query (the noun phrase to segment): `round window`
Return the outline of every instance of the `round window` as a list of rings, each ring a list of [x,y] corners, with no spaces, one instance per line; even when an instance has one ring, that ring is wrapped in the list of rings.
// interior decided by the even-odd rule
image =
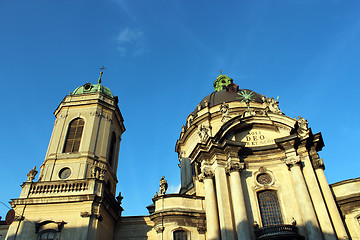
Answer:
[[[272,179],[270,175],[266,173],[262,173],[258,175],[257,178],[257,182],[264,185],[266,184],[270,184],[272,181]]]
[[[71,174],[71,169],[67,167],[63,168],[59,171],[59,178],[62,179],[67,179]]]

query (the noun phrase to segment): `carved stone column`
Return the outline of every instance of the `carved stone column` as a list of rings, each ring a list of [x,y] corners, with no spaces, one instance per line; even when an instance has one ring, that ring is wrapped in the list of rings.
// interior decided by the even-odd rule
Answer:
[[[246,240],[251,239],[249,229],[248,219],[247,217],[246,208],[243,191],[241,182],[240,173],[244,168],[244,163],[229,161],[226,169],[230,176],[230,186],[233,206],[233,210],[234,214],[236,230],[238,238],[238,240]]]
[[[333,222],[334,227],[336,233],[339,240],[349,239],[349,238],[346,232],[344,225],[333,196],[329,186],[323,170],[325,169],[324,164],[322,159],[315,159],[314,161],[313,159],[313,164],[315,171],[317,177],[326,203],[328,207],[329,213]]]
[[[308,152],[303,144],[303,147],[298,149],[299,156],[301,154],[301,159],[304,164],[303,169],[303,173],[309,192],[311,196],[319,224],[321,228],[325,240],[337,240],[336,235],[334,229],[332,225],[331,220],[326,207],[324,199],[315,174],[310,160]]]
[[[293,186],[294,186],[298,201],[300,210],[305,226],[306,232],[307,230],[308,239],[314,239],[319,240],[323,239],[317,220],[313,205],[309,194],[306,185],[300,166],[300,159],[295,153],[295,148],[293,153],[285,155],[291,155],[286,158],[285,162],[291,170],[291,174],[293,182]]]
[[[214,177],[214,173],[209,167],[205,167],[199,177],[199,180],[204,182],[205,192],[205,205],[206,217],[207,235],[207,239],[210,240],[220,240],[220,232],[218,214],[216,197],[213,178]]]
[[[226,169],[226,162],[216,162],[214,171],[215,173],[216,195],[217,199],[219,215],[219,219],[221,231],[221,240],[235,240],[235,234],[233,226],[233,219],[231,211],[229,191],[227,177],[225,167]]]

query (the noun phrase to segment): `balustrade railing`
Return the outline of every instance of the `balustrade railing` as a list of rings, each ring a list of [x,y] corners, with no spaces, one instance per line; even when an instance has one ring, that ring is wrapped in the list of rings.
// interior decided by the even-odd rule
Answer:
[[[30,194],[51,194],[56,193],[75,192],[79,192],[88,190],[89,185],[88,181],[81,181],[78,180],[74,181],[59,182],[55,183],[53,182],[49,183],[43,182],[32,183],[31,187],[30,188]]]
[[[298,234],[298,229],[296,226],[290,225],[274,225],[276,226],[272,226],[260,228],[255,230],[255,235],[257,240],[284,239],[300,239],[298,240],[304,239],[304,237]]]

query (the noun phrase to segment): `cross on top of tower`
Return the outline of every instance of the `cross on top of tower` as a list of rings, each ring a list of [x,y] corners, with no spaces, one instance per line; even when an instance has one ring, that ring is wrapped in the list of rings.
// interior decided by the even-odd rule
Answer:
[[[101,70],[100,75],[98,80],[98,84],[100,84],[102,82],[101,77],[102,79],[103,70],[106,69],[103,65],[100,69]]]

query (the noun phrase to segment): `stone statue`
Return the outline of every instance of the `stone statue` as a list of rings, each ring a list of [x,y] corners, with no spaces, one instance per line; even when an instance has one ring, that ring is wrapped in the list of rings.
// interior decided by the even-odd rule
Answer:
[[[265,95],[261,95],[261,100],[262,98],[263,104],[264,102],[267,106],[268,111],[276,113],[282,113],[280,109],[279,108],[279,102],[278,100],[279,96],[276,100],[272,97],[270,98],[266,98]]]
[[[189,128],[190,128],[190,127],[192,124],[194,117],[192,114],[190,114],[187,119],[186,127]]]
[[[28,174],[27,175],[27,182],[33,182],[33,179],[34,181],[36,174],[39,172],[36,170],[36,166],[34,166],[34,168],[30,170]]]
[[[96,175],[97,171],[96,163],[94,163],[91,168],[91,177],[96,178],[98,177],[96,176],[97,174]]]
[[[122,202],[123,197],[124,198],[121,194],[121,192],[119,192],[119,194],[116,198],[118,203],[119,203],[120,206]]]
[[[106,169],[104,165],[102,165],[100,169],[99,179],[102,180],[104,180],[106,171]]]
[[[210,133],[210,127],[204,126],[202,125],[198,127],[198,132],[200,139],[202,142],[206,142],[206,141],[209,137],[210,136],[209,131]]]
[[[308,123],[306,119],[305,119],[300,116],[299,115],[297,122],[298,127],[297,132],[300,137],[304,138],[309,136],[309,133],[310,131],[308,127]]]
[[[222,117],[221,121],[224,122],[228,121],[230,118],[229,105],[224,102],[220,107],[220,110],[222,114]]]
[[[91,177],[94,178],[101,180],[104,180],[106,171],[106,169],[105,165],[100,164],[98,161],[94,161],[94,163],[91,168]]]
[[[162,176],[162,178],[160,180],[159,194],[157,195],[161,196],[159,195],[163,195],[165,194],[168,187],[167,180],[165,180],[165,176]]]
[[[293,216],[291,220],[291,225],[296,226],[297,223],[295,219],[294,218]]]

